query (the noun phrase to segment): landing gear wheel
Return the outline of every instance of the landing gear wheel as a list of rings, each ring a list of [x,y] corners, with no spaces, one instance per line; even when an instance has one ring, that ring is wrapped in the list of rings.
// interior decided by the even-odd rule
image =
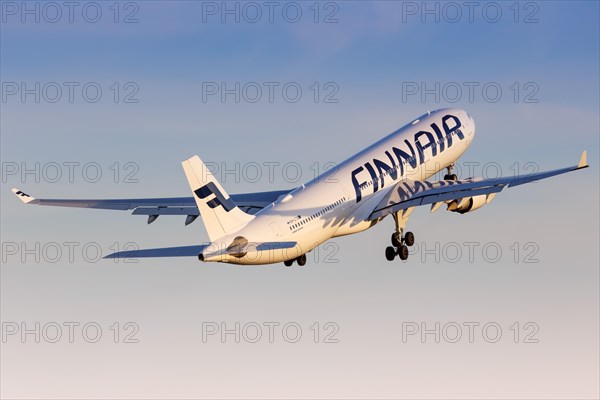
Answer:
[[[397,232],[396,232],[392,234],[391,238],[391,242],[394,247],[400,247],[402,244],[402,238],[401,233]]]
[[[390,246],[388,246],[385,251],[385,255],[387,260],[389,261],[393,261],[395,259],[396,255],[396,250],[394,247]]]
[[[287,268],[288,267],[292,266],[294,260],[286,260],[285,262],[284,260],[284,264]]]
[[[407,232],[404,237],[404,241],[407,247],[408,246],[413,246],[415,241],[415,238],[413,233],[411,232]]]
[[[307,259],[305,254],[299,256],[296,260],[299,266],[304,266],[306,263]]]
[[[398,248],[398,254],[401,260],[407,260],[407,259],[409,255],[409,251],[407,247],[403,245]]]

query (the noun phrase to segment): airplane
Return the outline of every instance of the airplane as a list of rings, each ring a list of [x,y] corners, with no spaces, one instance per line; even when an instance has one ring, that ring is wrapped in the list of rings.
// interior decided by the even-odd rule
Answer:
[[[362,232],[381,222],[387,215],[392,215],[395,225],[390,244],[385,250],[386,260],[407,260],[410,246],[414,246],[415,238],[413,232],[405,231],[408,218],[416,207],[430,205],[433,213],[445,204],[447,211],[463,214],[472,212],[488,204],[505,188],[516,186],[589,167],[586,161],[587,152],[583,151],[577,165],[523,176],[502,177],[487,179],[474,177],[460,179],[452,172],[456,162],[472,143],[475,135],[475,122],[467,112],[460,109],[448,108],[428,112],[310,181],[294,189],[229,195],[197,155],[181,162],[193,196],[174,198],[112,199],[43,199],[35,198],[18,189],[11,190],[25,204],[119,210],[132,210],[132,214],[148,216],[148,225],[162,215],[186,215],[185,226],[191,223],[200,215],[211,243],[197,245],[115,252],[104,258],[195,257],[204,262],[219,262],[243,265],[262,265],[282,262],[289,267],[295,262],[300,266],[306,265],[306,254],[321,244],[333,238]],[[444,169],[448,171],[442,181],[426,180]]]

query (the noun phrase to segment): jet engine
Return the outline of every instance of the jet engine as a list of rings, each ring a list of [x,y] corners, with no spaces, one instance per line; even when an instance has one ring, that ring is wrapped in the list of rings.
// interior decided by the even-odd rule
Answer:
[[[474,211],[489,203],[493,198],[495,194],[491,194],[489,195],[482,195],[474,196],[452,201],[448,204],[448,210],[453,212],[457,212],[462,214]]]

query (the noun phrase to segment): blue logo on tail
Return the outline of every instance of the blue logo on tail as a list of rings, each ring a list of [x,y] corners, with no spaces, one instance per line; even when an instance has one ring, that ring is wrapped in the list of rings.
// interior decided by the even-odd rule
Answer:
[[[213,182],[210,182],[205,185],[194,191],[194,192],[198,198],[203,200],[210,196],[210,195],[214,195],[215,197],[207,202],[207,204],[211,209],[215,209],[216,207],[221,206],[227,212],[231,211],[235,207],[235,203],[230,198],[226,198],[216,186]]]

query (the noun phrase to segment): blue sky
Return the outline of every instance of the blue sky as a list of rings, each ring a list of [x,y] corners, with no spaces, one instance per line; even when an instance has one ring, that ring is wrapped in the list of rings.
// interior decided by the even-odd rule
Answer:
[[[600,77],[600,4],[596,1],[545,1],[516,3],[520,15],[515,23],[515,2],[481,2],[470,23],[465,13],[457,23],[411,15],[402,12],[423,2],[351,1],[319,2],[319,20],[332,11],[338,23],[314,23],[313,2],[296,2],[304,16],[295,24],[276,13],[274,22],[240,23],[201,13],[208,4],[224,7],[222,2],[146,1],[119,3],[119,23],[113,23],[113,2],[98,2],[103,14],[99,23],[89,23],[76,11],[74,22],[20,21],[22,2],[3,2],[0,30],[0,76],[3,86],[0,119],[2,169],[2,242],[30,246],[69,242],[96,243],[104,250],[133,241],[142,248],[194,244],[208,239],[200,221],[184,228],[183,219],[162,217],[148,227],[144,218],[116,212],[25,207],[8,190],[16,186],[38,197],[126,197],[187,196],[189,191],[179,162],[194,154],[227,169],[259,162],[264,176],[256,182],[230,175],[223,185],[231,193],[291,188],[313,177],[314,168],[341,161],[431,108],[458,107],[468,110],[478,124],[475,141],[460,162],[476,163],[475,174],[525,172],[527,162],[542,170],[574,164],[583,149],[588,149],[589,170],[502,192],[490,206],[468,215],[417,210],[408,222],[421,247],[458,243],[466,253],[465,241],[500,246],[504,255],[493,264],[479,253],[471,263],[464,255],[456,263],[416,253],[407,264],[390,265],[383,256],[394,226],[388,219],[365,233],[333,241],[334,248],[321,248],[304,269],[275,266],[248,269],[183,260],[152,260],[130,265],[87,261],[79,252],[72,261],[62,257],[57,262],[22,260],[23,249],[2,263],[2,321],[99,321],[106,328],[115,320],[140,323],[140,344],[125,349],[108,342],[92,348],[85,343],[53,345],[10,342],[2,347],[3,396],[112,397],[278,397],[482,397],[598,397],[598,296]],[[299,321],[306,330],[315,321],[335,321],[340,326],[340,343],[328,347],[304,341],[294,348],[285,343],[240,344],[200,343],[201,321]],[[495,347],[487,343],[430,344],[398,342],[402,321],[474,321],[497,321],[508,334],[511,323],[534,321],[540,326],[540,344],[524,345],[505,340]],[[286,102],[278,88],[274,102],[222,101],[216,95],[203,102],[203,83],[233,84],[296,83],[304,92],[299,102]],[[8,173],[6,168],[45,168],[70,162],[98,164],[103,176],[92,184],[77,170],[72,183],[64,175],[56,182]],[[34,84],[77,82],[73,103],[64,92],[57,103],[7,94],[7,85]],[[457,102],[403,93],[407,84],[433,86],[476,84],[472,102],[464,91]],[[103,89],[100,101],[93,103],[83,100],[80,88],[90,81]],[[286,180],[281,166],[297,163],[305,180]],[[487,101],[480,88],[492,84],[502,88],[501,100]],[[495,24],[481,14],[482,7],[498,7],[503,14]],[[136,103],[124,103],[128,83],[134,84]],[[334,83],[336,103],[324,102],[328,83]],[[128,163],[135,165],[135,183],[124,183]],[[273,180],[267,180],[265,163],[279,163]],[[138,23],[121,23],[126,14],[133,11]],[[538,263],[523,262],[531,250]],[[315,103],[311,86],[316,83],[320,91]],[[113,101],[115,81],[119,90],[119,101]],[[528,14],[538,22],[523,23]],[[514,243],[520,250],[515,262]]]
[[[140,112],[143,120],[150,121],[147,111],[175,129],[183,121],[176,133],[198,139],[211,125],[216,111],[220,117],[217,125],[222,126],[222,118],[235,112],[243,122],[244,130],[233,128],[241,134],[252,134],[247,125],[257,126],[253,117],[262,121],[272,119],[274,112],[289,121],[301,117],[285,130],[292,133],[299,123],[305,126],[305,108],[315,110],[321,123],[339,124],[349,108],[364,121],[381,112],[390,115],[370,132],[349,132],[361,144],[367,144],[426,109],[444,107],[444,100],[434,104],[430,98],[423,102],[416,96],[409,101],[402,101],[402,82],[480,82],[479,88],[487,82],[499,82],[504,90],[502,101],[493,104],[483,101],[479,90],[473,103],[467,101],[466,91],[455,105],[466,107],[477,117],[491,109],[527,109],[527,113],[552,109],[551,113],[578,111],[595,115],[598,93],[590,88],[598,87],[598,27],[593,22],[598,10],[597,2],[580,2],[570,8],[559,2],[544,2],[541,8],[520,10],[520,20],[533,11],[538,23],[514,23],[514,13],[506,3],[501,7],[503,14],[498,23],[488,23],[476,9],[473,23],[468,22],[466,12],[459,23],[442,22],[420,22],[419,15],[403,17],[403,2],[342,2],[334,16],[340,21],[329,24],[313,22],[309,3],[301,3],[306,16],[295,24],[288,23],[277,13],[272,24],[263,19],[260,23],[222,23],[217,16],[208,16],[203,24],[202,2],[141,2],[135,16],[140,22],[131,24],[113,23],[111,11],[104,5],[102,20],[96,24],[88,23],[76,12],[74,22],[23,24],[11,14],[3,26],[2,45],[2,72],[4,81],[57,82],[72,81],[135,82],[140,86],[139,105],[112,107],[121,113]],[[279,101],[272,104],[202,104],[201,81],[230,82],[301,81],[306,91],[311,82],[336,82],[339,86],[339,104],[289,104]],[[148,129],[144,123],[136,123],[141,129],[122,132],[120,125],[102,132],[103,139],[118,136],[121,146],[129,146],[150,135],[165,136],[165,129]],[[539,91],[533,96],[546,107],[511,101],[510,86],[517,81],[521,87],[528,82],[537,83]],[[78,104],[46,104],[45,109],[75,113],[97,110],[111,104]],[[316,149],[319,156],[338,160],[348,155],[344,148],[330,156],[332,142],[327,149]],[[597,140],[597,119],[590,118],[593,124],[585,127],[590,139]],[[500,135],[495,128],[510,118],[500,113],[495,119],[490,136]],[[312,142],[314,126],[301,131]],[[529,134],[537,140],[542,133],[545,127]],[[536,116],[530,123],[548,118],[547,114]],[[8,112],[14,104],[7,102],[3,106]],[[563,149],[563,143],[547,143]],[[223,126],[228,135],[237,134]]]

